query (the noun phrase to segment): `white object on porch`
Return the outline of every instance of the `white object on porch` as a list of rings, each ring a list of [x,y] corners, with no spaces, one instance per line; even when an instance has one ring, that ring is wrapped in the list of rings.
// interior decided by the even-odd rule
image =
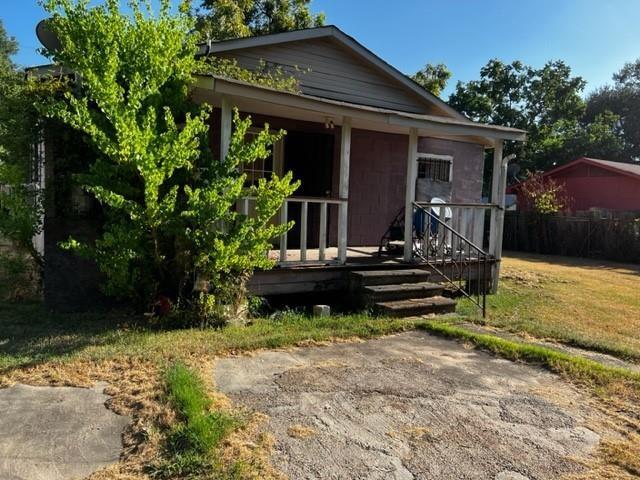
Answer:
[[[485,217],[487,209],[492,212],[497,209],[497,205],[485,203],[449,203],[436,198],[429,202],[415,202],[415,205],[431,212],[437,216],[453,230],[469,241],[477,248],[485,251],[489,250],[484,246]],[[468,245],[450,232],[442,228],[438,228],[436,233],[437,239],[435,243],[446,246],[451,255],[468,255],[469,252],[465,249]],[[429,229],[430,225],[426,224],[425,230]]]

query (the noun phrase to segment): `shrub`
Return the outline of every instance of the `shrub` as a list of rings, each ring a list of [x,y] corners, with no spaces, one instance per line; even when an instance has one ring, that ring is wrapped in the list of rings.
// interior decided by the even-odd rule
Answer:
[[[177,14],[171,14],[170,0],[163,0],[157,17],[152,14],[146,1],[131,1],[132,15],[119,12],[119,0],[107,0],[100,6],[89,9],[87,1],[47,0],[43,3],[52,16],[50,25],[60,39],[62,50],[48,53],[51,58],[78,73],[83,83],[65,94],[64,99],[50,102],[45,109],[47,113],[86,135],[99,154],[88,173],[78,177],[85,189],[102,204],[106,218],[102,234],[93,244],[81,243],[71,238],[63,246],[95,260],[105,278],[104,289],[107,294],[131,300],[142,309],[148,309],[161,297],[195,314],[203,326],[237,315],[237,301],[229,296],[228,285],[234,285],[242,293],[243,282],[255,268],[269,268],[274,263],[265,256],[273,239],[289,229],[292,224],[276,225],[269,223],[284,201],[297,187],[290,173],[281,178],[275,175],[247,187],[241,166],[268,157],[270,147],[285,132],[270,133],[268,126],[251,142],[244,140],[252,120],[234,113],[234,129],[227,158],[215,159],[207,147],[209,105],[194,105],[189,99],[189,88],[202,65],[196,58],[196,38],[191,34],[193,19],[188,10],[189,2],[183,2]],[[237,201],[246,196],[255,198],[255,215],[242,215],[234,209]]]

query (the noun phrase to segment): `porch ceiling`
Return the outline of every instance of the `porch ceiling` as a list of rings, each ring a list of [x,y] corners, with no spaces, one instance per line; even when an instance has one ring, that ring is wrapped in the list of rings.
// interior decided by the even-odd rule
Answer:
[[[337,125],[341,125],[344,117],[350,117],[354,128],[407,135],[410,128],[417,128],[419,136],[447,139],[479,144],[492,147],[496,140],[512,140],[523,141],[526,135],[524,131],[505,127],[486,125],[468,121],[428,115],[420,115],[348,103],[300,94],[279,91],[238,81],[207,76],[199,76],[193,92],[194,101],[203,102],[219,107],[224,96],[230,98],[232,104],[242,111],[324,124],[328,117]]]

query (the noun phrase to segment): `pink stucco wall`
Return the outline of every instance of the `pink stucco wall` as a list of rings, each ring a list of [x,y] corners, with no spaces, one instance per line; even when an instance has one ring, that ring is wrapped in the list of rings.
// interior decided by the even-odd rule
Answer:
[[[408,150],[408,136],[355,129],[352,132],[349,189],[348,224],[348,246],[373,246],[377,244],[391,222],[404,205],[405,192],[406,162]],[[419,138],[418,152],[453,155],[452,202],[479,202],[481,198],[483,171],[483,147],[478,145],[430,138]],[[334,198],[338,196],[340,127],[328,131],[324,125],[252,114],[255,126],[260,126],[266,121],[274,128],[334,134],[333,171],[332,190]],[[212,115],[211,128],[211,147],[216,154],[219,147],[219,110]],[[335,244],[337,237],[337,211],[330,215],[330,244]]]
[[[369,246],[377,244],[389,225],[404,205],[405,197],[406,165],[408,150],[408,136],[353,129],[352,134],[349,203],[348,245],[353,246]],[[418,152],[453,156],[453,170],[451,190],[451,202],[479,202],[481,199],[483,176],[484,149],[480,145],[429,138],[419,138]]]
[[[359,130],[353,129],[352,134],[349,190],[348,225],[348,245],[353,246],[377,245],[388,226],[404,204],[407,153],[408,149],[408,136]]]

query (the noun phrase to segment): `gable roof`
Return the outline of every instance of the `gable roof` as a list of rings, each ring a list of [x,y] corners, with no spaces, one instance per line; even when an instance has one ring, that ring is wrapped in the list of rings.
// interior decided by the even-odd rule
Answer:
[[[328,116],[340,115],[353,117],[354,121],[362,120],[370,124],[355,128],[375,128],[386,127],[385,131],[392,133],[407,133],[409,127],[425,131],[424,136],[432,136],[436,130],[439,134],[457,137],[466,136],[472,139],[471,143],[478,143],[488,146],[493,146],[496,139],[522,141],[526,140],[526,132],[515,128],[484,124],[465,119],[460,119],[428,114],[416,114],[319,97],[297,92],[289,92],[210,74],[198,74],[195,89],[233,97],[237,100],[242,98],[264,102],[269,105],[295,108],[305,112],[317,112]],[[273,108],[269,107],[269,114],[273,114]]]
[[[378,71],[393,79],[405,90],[420,98],[425,103],[436,107],[450,117],[462,120],[469,120],[463,115],[454,109],[441,99],[428,91],[387,62],[376,55],[353,38],[341,31],[337,26],[326,26],[267,35],[219,41],[211,41],[200,46],[199,55],[231,52],[235,50],[266,46],[324,38],[329,38],[337,42]]]
[[[555,175],[562,172],[573,168],[579,165],[583,164],[595,166],[610,171],[633,177],[640,180],[640,163],[636,164],[611,161],[586,157],[581,157],[568,163],[548,171],[543,174],[545,176]]]

